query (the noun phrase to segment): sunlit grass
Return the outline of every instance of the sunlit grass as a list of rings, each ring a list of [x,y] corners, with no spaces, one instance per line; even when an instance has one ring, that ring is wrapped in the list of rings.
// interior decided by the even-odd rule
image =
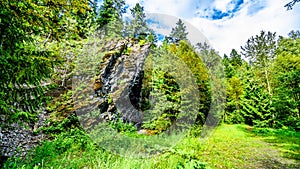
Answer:
[[[244,125],[227,125],[223,124],[216,129],[209,138],[202,138],[189,136],[185,138],[176,145],[163,153],[143,158],[127,158],[120,155],[111,153],[97,145],[80,132],[75,130],[70,133],[66,133],[59,136],[54,140],[50,142],[45,142],[42,147],[38,148],[33,156],[22,161],[18,160],[8,162],[6,168],[63,168],[81,168],[90,169],[94,168],[127,169],[152,169],[156,168],[160,169],[195,168],[280,168],[295,168],[299,167],[299,146],[300,138],[299,133],[290,131],[257,129]]]

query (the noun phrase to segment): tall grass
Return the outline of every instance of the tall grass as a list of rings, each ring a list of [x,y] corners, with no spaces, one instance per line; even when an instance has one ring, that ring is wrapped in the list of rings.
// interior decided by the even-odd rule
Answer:
[[[74,129],[57,135],[55,139],[44,142],[29,155],[25,159],[13,158],[7,161],[4,168],[19,168],[30,169],[35,168],[72,169],[79,168],[90,169],[94,168],[125,169],[179,169],[183,168],[192,169],[217,168],[295,168],[300,167],[299,162],[299,149],[300,137],[299,132],[284,130],[262,129],[252,128],[245,125],[227,125],[223,124],[217,128],[211,137],[202,139],[189,135],[177,144],[176,146],[172,147],[160,154],[145,158],[138,158],[126,157],[111,153],[93,142],[82,130]]]

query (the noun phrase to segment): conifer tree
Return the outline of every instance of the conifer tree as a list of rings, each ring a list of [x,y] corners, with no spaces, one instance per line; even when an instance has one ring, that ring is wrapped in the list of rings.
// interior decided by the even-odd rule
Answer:
[[[66,1],[43,0],[38,2],[29,0],[20,1],[14,0],[8,1],[0,0],[0,68],[1,75],[0,82],[0,115],[4,115],[6,120],[12,122],[23,121],[32,122],[36,117],[36,111],[41,105],[45,98],[46,85],[45,81],[49,79],[53,71],[53,67],[61,58],[48,46],[49,42],[60,41],[66,37],[73,38],[81,32],[76,28],[78,24],[79,15],[84,15],[88,10],[88,3],[82,0]],[[69,26],[72,19],[72,26]]]
[[[125,7],[125,1],[123,0],[104,0],[103,4],[100,8],[99,14],[97,18],[97,23],[100,29],[102,28],[109,23],[113,21],[120,20],[122,16],[126,11],[124,5]]]
[[[240,48],[243,50],[242,54],[247,58],[249,58],[250,64],[257,68],[261,72],[263,79],[262,79],[265,84],[266,87],[270,96],[272,95],[272,89],[270,79],[270,71],[271,61],[274,59],[275,55],[274,53],[276,48],[276,33],[262,31],[261,30],[260,35],[256,35],[255,37],[252,36],[247,42],[245,46]]]
[[[181,40],[187,40],[188,31],[187,33],[186,28],[186,27],[181,19],[179,19],[178,22],[177,22],[175,27],[173,28],[172,29],[170,36],[168,36],[172,39],[170,39],[171,43],[177,43]]]
[[[144,36],[144,39],[149,32],[150,34],[149,29],[147,26],[146,20],[146,16],[144,12],[144,7],[143,7],[138,3],[133,7],[135,8],[130,9],[131,13],[133,19],[127,23],[126,28],[126,32],[124,33],[128,36],[136,38],[143,38],[140,36]]]
[[[234,49],[233,48],[230,54],[230,61],[232,65],[232,66],[237,67],[241,66],[242,64],[242,59],[240,54]]]
[[[288,35],[290,38],[295,40],[300,38],[300,31],[298,30],[294,31],[296,30],[292,30],[292,31],[288,33]]]

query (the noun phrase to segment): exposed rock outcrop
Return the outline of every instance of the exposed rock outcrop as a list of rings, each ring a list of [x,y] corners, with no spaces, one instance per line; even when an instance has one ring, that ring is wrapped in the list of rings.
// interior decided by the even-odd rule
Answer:
[[[133,122],[139,129],[142,123],[143,116],[139,111],[140,107],[143,72],[143,67],[145,60],[149,53],[151,44],[149,43],[141,45],[137,42],[129,39],[123,39],[121,40],[111,40],[98,45],[97,52],[103,54],[96,79],[91,80],[91,76],[80,75],[72,79],[74,85],[76,79],[80,79],[84,83],[88,83],[87,87],[84,92],[78,93],[73,96],[74,109],[77,114],[78,115],[82,125],[87,128],[92,127],[102,121],[110,121],[116,119],[123,119],[124,122]],[[18,124],[12,124],[7,127],[0,126],[0,147],[1,159],[15,155],[20,156],[24,156],[33,147],[37,145],[40,141],[46,137],[44,134],[40,133],[36,135],[33,134],[35,129],[44,125],[44,123],[48,115],[46,111],[42,111],[39,115],[39,122],[34,126],[28,125],[27,128],[19,126]],[[88,93],[88,97],[79,100],[80,94]],[[5,120],[0,119],[1,123]]]
[[[32,125],[27,125],[25,124],[22,126],[16,123],[10,124],[6,124],[3,115],[0,119],[1,123],[0,130],[0,153],[2,162],[4,162],[8,157],[15,156],[25,156],[26,154],[31,148],[36,146],[42,140],[47,137],[42,133],[34,134],[34,130],[37,128],[45,125],[45,121],[48,115],[46,111],[41,111],[41,112],[38,116],[38,122],[31,126]]]
[[[77,115],[81,117],[81,122],[86,128],[95,125],[104,120],[108,121],[120,118],[125,122],[133,122],[139,130],[143,120],[143,115],[139,112],[140,107],[142,82],[143,76],[143,67],[145,60],[149,53],[151,44],[149,43],[142,45],[140,45],[129,40],[120,40],[110,45],[107,45],[99,51],[104,53],[99,68],[99,74],[94,82],[93,87],[95,91],[95,95],[89,97],[88,104],[84,104],[85,101],[81,100],[76,102],[81,104],[77,110]],[[93,111],[93,115],[89,114]]]

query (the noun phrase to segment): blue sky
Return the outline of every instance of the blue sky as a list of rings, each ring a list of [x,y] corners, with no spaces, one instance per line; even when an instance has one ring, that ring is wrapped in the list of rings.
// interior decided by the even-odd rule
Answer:
[[[299,3],[295,5],[292,11],[287,11],[283,6],[291,0],[125,0],[131,9],[137,2],[143,5],[146,13],[157,13],[165,15],[173,16],[176,18],[170,19],[169,17],[165,17],[164,23],[167,25],[175,25],[177,18],[183,19],[188,26],[190,34],[190,38],[194,38],[199,31],[205,36],[213,47],[223,55],[224,53],[229,54],[232,48],[240,50],[240,46],[245,44],[248,38],[259,33],[262,30],[276,32],[280,35],[286,36],[290,30],[300,30],[300,5]],[[160,31],[167,34],[172,30],[164,26],[160,26]],[[200,41],[204,39],[199,37]]]

